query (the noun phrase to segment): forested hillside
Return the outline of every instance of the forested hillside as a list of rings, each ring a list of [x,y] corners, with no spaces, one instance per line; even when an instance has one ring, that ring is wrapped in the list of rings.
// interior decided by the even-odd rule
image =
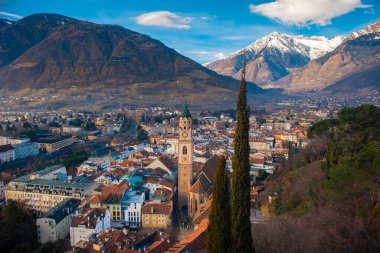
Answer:
[[[380,252],[380,108],[368,104],[354,108],[347,108],[340,111],[336,119],[325,120],[317,123],[310,128],[309,136],[314,141],[306,148],[301,150],[293,149],[288,163],[275,174],[268,184],[260,200],[262,212],[268,219],[261,223],[255,225],[253,235],[256,252]]]

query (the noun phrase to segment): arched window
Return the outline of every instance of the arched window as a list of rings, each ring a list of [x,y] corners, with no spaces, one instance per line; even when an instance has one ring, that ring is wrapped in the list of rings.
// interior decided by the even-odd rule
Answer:
[[[187,147],[185,146],[183,146],[183,150],[182,151],[183,155],[187,155]]]

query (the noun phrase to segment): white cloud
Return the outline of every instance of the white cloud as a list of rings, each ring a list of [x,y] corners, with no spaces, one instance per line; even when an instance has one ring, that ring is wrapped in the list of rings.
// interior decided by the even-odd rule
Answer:
[[[19,15],[11,13],[5,12],[0,11],[0,16],[4,16],[16,19],[22,19],[23,17]]]
[[[198,55],[200,59],[201,58],[205,60],[210,60],[210,61],[222,59],[226,57],[224,53],[223,52],[205,51],[196,51],[196,50],[194,51],[189,52],[192,54]]]
[[[289,25],[306,26],[314,24],[320,25],[322,26],[330,24],[333,18],[352,11],[357,8],[369,8],[373,6],[369,5],[363,5],[361,0],[277,0],[277,1],[256,5],[252,4],[249,6],[251,13],[256,13]]]
[[[168,11],[157,11],[155,12],[151,12],[142,14],[134,18],[138,24],[146,26],[153,26],[170,28],[181,29],[188,29],[192,27],[188,24],[191,22],[192,18],[188,17],[184,17]]]

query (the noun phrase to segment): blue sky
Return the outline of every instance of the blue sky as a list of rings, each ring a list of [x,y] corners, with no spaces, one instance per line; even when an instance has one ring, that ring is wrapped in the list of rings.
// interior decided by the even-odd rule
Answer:
[[[330,38],[339,35],[346,35],[376,21],[380,16],[380,0],[374,0],[227,0],[68,0],[0,0],[0,18],[16,19],[36,13],[56,13],[101,24],[116,24],[121,25],[129,29],[144,33],[162,41],[182,54],[202,63],[211,61],[227,55],[274,31],[296,35],[300,34],[305,36],[322,35]]]

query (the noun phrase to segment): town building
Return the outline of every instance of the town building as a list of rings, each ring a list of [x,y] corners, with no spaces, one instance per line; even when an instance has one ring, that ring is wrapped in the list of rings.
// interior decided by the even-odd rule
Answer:
[[[57,241],[59,239],[63,239],[67,237],[70,231],[70,226],[72,219],[73,214],[80,203],[80,200],[76,199],[65,199],[57,205],[53,207],[46,213],[41,217],[36,220],[38,242],[42,244],[44,243]]]
[[[13,145],[28,142],[30,142],[30,139],[25,137],[20,137],[6,136],[2,135],[4,136],[0,136],[0,146],[2,145],[6,145],[8,144]]]
[[[148,203],[142,207],[142,223],[143,227],[150,228],[164,228],[164,229],[170,226],[171,224],[171,219],[172,207],[170,204],[162,203]]]
[[[11,144],[7,144],[5,145],[1,145],[0,148],[0,164],[1,164],[13,161],[15,160],[15,155],[13,146]]]
[[[83,247],[74,247],[65,253],[116,253],[114,252],[121,253],[160,253],[165,252],[175,244],[175,239],[170,235],[162,232],[156,231],[150,234],[146,234],[130,232],[125,228],[121,230],[104,230],[97,234],[93,234],[89,240],[89,242],[84,244]]]
[[[13,144],[15,156],[15,160],[28,158],[29,157],[34,157],[38,155],[39,153],[39,147],[37,143],[27,142],[23,142],[25,143]]]
[[[180,118],[179,125],[178,155],[178,210],[184,210],[187,212],[189,200],[188,193],[192,183],[193,179],[193,153],[192,126],[192,122],[191,115],[186,104],[184,110]]]
[[[55,152],[60,150],[73,144],[73,140],[71,136],[62,136],[58,135],[60,136],[51,136],[38,139],[37,142],[41,150],[45,151],[49,153]]]
[[[58,178],[61,176],[65,177],[65,173],[62,172],[62,166],[57,165],[38,172],[20,177],[13,180],[7,185],[6,192],[6,200],[23,201],[30,208],[39,212],[46,212],[53,207],[65,199],[74,198],[82,200],[91,195],[93,191],[97,186],[97,183],[85,179],[73,181],[69,177],[66,179]]]
[[[142,225],[141,218],[141,212],[145,199],[145,193],[139,191],[129,190],[124,194],[122,202],[122,210],[124,211],[124,215],[125,225],[128,227],[139,227]]]
[[[88,242],[91,236],[98,233],[103,230],[111,229],[111,224],[110,213],[108,209],[100,208],[85,208],[78,213],[73,217],[70,228],[70,240],[71,246],[83,246],[85,242]]]
[[[167,253],[178,253],[199,252],[205,252],[206,246],[206,240],[208,223],[208,219],[206,218],[207,219],[203,219],[199,225],[194,231],[179,242],[174,245],[169,249],[163,252]]]
[[[128,185],[123,182],[124,183],[122,183],[118,185],[108,185],[104,187],[104,189],[100,195],[96,195],[91,197],[89,201],[91,209],[92,208],[105,208],[109,210],[110,214],[111,220],[116,220],[120,221],[123,219],[122,202],[123,197],[127,189],[129,188]]]

